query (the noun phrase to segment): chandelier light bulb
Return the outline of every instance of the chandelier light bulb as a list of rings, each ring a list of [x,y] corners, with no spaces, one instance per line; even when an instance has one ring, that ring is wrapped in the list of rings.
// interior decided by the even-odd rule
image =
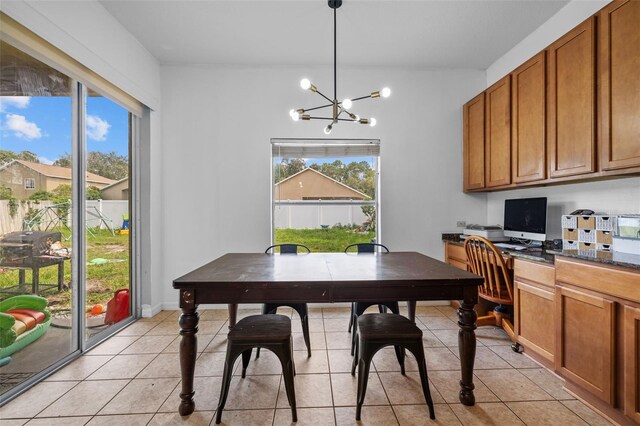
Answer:
[[[296,114],[296,111],[293,109],[292,108],[289,112],[289,115],[293,118],[294,118],[294,114]]]
[[[377,122],[375,118],[372,117],[371,119],[370,117],[369,124],[372,128],[373,127],[375,126]]]
[[[324,129],[324,133],[327,135],[329,135],[331,133],[332,129],[332,125],[331,124],[327,125]]]
[[[355,123],[359,123],[360,119],[361,118],[357,115],[355,115],[354,122]]]
[[[292,110],[291,113],[290,113],[293,120],[294,121],[299,121],[300,117],[300,114],[296,111]]]
[[[351,109],[352,105],[352,101],[349,99],[344,99],[342,102],[342,104],[343,108],[348,110]]]
[[[390,96],[391,92],[390,88],[386,87],[382,89],[380,93],[383,98],[388,98]]]
[[[305,90],[307,90],[311,88],[311,83],[309,79],[305,78],[303,78],[300,83],[300,87]]]

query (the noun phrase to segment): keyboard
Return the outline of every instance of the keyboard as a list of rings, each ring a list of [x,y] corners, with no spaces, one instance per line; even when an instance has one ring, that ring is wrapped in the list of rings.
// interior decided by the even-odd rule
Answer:
[[[509,249],[519,251],[528,249],[527,248],[527,247],[522,245],[518,245],[503,243],[495,243],[494,245],[497,247]]]

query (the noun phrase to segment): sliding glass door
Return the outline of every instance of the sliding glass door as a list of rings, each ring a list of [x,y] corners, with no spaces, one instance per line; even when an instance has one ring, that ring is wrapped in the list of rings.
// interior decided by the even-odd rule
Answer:
[[[55,165],[57,159],[71,152],[73,147],[73,95],[75,82],[66,75],[28,55],[7,43],[0,41],[1,70],[0,93],[0,118],[2,125],[0,132],[0,392],[3,394],[58,362],[78,349],[77,320],[79,309],[74,293],[77,283],[73,275],[72,242],[73,231],[70,194],[75,190],[72,169]]]
[[[55,61],[42,62],[9,42],[0,41],[0,242],[0,402],[102,340],[133,319],[136,313],[133,245],[134,227],[132,206],[134,171],[132,159],[137,139],[137,116],[90,83],[69,77],[57,68]]]

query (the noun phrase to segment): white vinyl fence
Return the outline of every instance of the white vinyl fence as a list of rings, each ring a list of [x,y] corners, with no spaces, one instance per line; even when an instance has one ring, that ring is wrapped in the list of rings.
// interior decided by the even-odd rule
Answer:
[[[112,225],[113,229],[118,229],[122,227],[123,221],[123,215],[128,215],[128,200],[86,200],[87,214],[87,226],[91,227],[95,227],[99,225],[101,229],[104,229],[104,225],[97,219],[96,219],[92,213],[92,208],[94,207],[105,216],[112,221]]]
[[[115,229],[121,228],[123,221],[123,214],[128,214],[128,200],[86,200],[87,212],[87,226],[105,228],[104,224],[100,220],[96,218],[94,207],[111,221],[110,225]],[[30,208],[37,210],[45,208],[55,204],[50,201],[41,201],[37,203],[34,201],[23,201],[17,200],[16,211],[12,217],[11,214],[8,200],[0,200],[0,235],[12,232],[23,230],[23,225],[24,219],[28,213]],[[71,226],[72,218],[71,211],[67,219],[68,226]],[[42,226],[47,226],[43,222]]]
[[[368,201],[334,200],[303,200],[301,201],[278,201],[274,202],[274,227],[277,229],[317,229],[327,226],[333,226],[337,224],[348,225],[360,225],[368,219],[362,211],[362,206],[370,205],[375,206],[375,202]]]
[[[53,205],[54,203],[50,201],[42,201],[38,202],[34,201],[26,201],[16,200],[16,210],[14,215],[12,217],[9,200],[0,200],[0,236],[10,232],[21,231],[23,228],[23,221],[30,209],[39,209]]]

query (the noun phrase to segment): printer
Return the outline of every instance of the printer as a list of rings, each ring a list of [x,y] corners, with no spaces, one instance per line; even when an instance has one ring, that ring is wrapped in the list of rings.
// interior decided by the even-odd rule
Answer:
[[[469,236],[479,236],[487,239],[493,242],[509,241],[509,238],[505,237],[503,230],[500,226],[490,225],[477,225],[471,224],[466,227],[463,232],[463,239]]]

